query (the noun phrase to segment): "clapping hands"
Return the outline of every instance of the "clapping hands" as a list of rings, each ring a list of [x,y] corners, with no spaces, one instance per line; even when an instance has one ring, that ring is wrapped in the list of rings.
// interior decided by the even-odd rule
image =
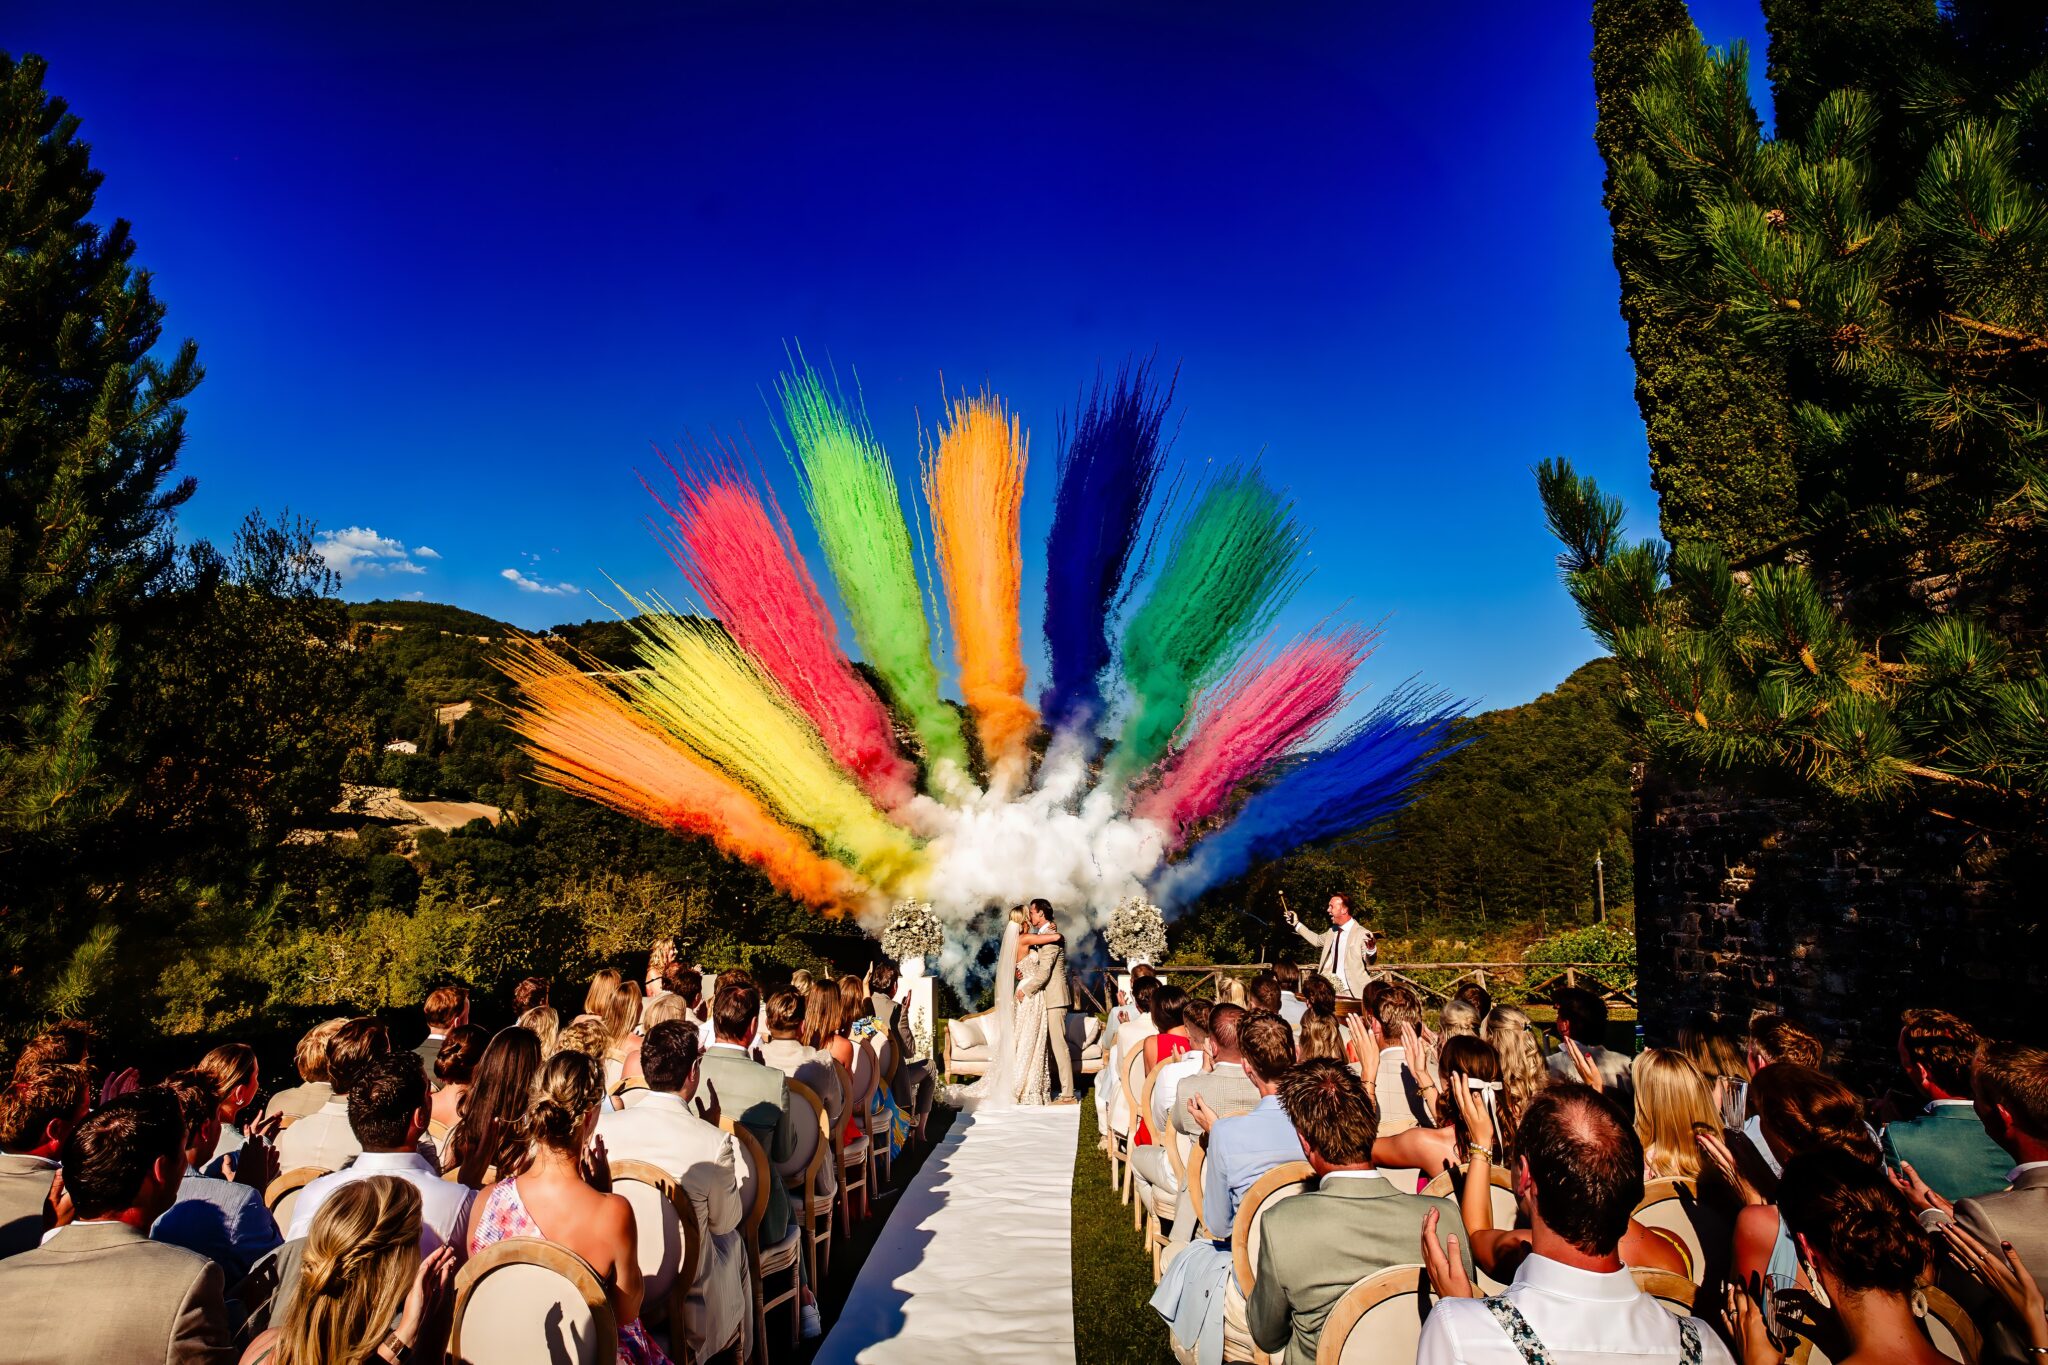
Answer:
[[[2048,1302],[2035,1279],[2009,1242],[2003,1242],[1996,1253],[1953,1221],[1937,1229],[1952,1257],[1972,1278],[1996,1295],[2026,1332],[2035,1354],[2048,1354]]]
[[[440,1358],[452,1315],[453,1299],[452,1288],[456,1270],[456,1258],[452,1248],[444,1245],[423,1256],[393,1332],[418,1360],[436,1360]]]
[[[1368,1085],[1372,1082],[1378,1071],[1381,1049],[1380,1043],[1361,1015],[1356,1013],[1344,1016],[1354,1056]]]
[[[1564,1049],[1581,1081],[1594,1090],[1605,1092],[1605,1079],[1598,1066],[1575,1040],[1567,1037],[1564,1041]]]
[[[1424,1214],[1421,1237],[1422,1259],[1438,1298],[1480,1298],[1465,1270],[1456,1233],[1450,1233],[1441,1244],[1438,1239],[1439,1211],[1433,1208]]]

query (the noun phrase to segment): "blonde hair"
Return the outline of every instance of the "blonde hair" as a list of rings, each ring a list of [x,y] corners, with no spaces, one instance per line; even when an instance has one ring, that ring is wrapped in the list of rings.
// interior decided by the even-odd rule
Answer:
[[[559,1012],[549,1006],[541,1005],[530,1008],[519,1016],[516,1026],[532,1031],[539,1039],[543,1057],[553,1051],[561,1028]]]
[[[333,1017],[315,1026],[302,1036],[295,1050],[295,1066],[302,1080],[308,1083],[325,1082],[330,1079],[328,1064],[328,1049],[333,1038],[350,1020],[346,1017]]]
[[[1481,1016],[1477,1006],[1467,1001],[1453,998],[1444,1002],[1439,1013],[1439,1035],[1444,1038],[1460,1036],[1480,1037]]]
[[[829,982],[814,982],[807,999],[803,1023],[802,1040],[808,1046],[822,1051],[832,1039],[843,1032],[846,1025],[846,1010],[842,995],[837,985]]]
[[[238,1104],[233,1112],[227,1109],[230,1099],[256,1079],[258,1072],[257,1054],[251,1046],[243,1043],[229,1043],[215,1047],[203,1056],[196,1069],[205,1075],[213,1085],[223,1121],[232,1121],[242,1106]]]
[[[637,980],[622,981],[598,1013],[603,1023],[609,1052],[616,1052],[622,1049],[639,1023],[644,989]]]
[[[1335,1017],[1311,1012],[1303,1018],[1299,1032],[1297,1061],[1304,1061],[1314,1058],[1326,1058],[1343,1064],[1347,1060],[1341,1029]]]
[[[609,1037],[601,1020],[586,1016],[581,1016],[568,1025],[560,1028],[547,1054],[550,1059],[566,1052],[579,1053],[601,1062],[609,1048]]]
[[[1723,1125],[1707,1084],[1695,1064],[1677,1050],[1651,1047],[1636,1057],[1630,1070],[1634,1096],[1634,1129],[1643,1148],[1648,1171],[1657,1178],[1696,1179],[1702,1166],[1695,1135],[1700,1125],[1717,1133]]]
[[[1482,1023],[1483,1039],[1493,1047],[1500,1060],[1504,1099],[1518,1118],[1547,1083],[1547,1072],[1543,1052],[1532,1021],[1524,1011],[1511,1005],[1496,1005]]]
[[[1008,913],[1008,922],[1020,926],[1026,925],[1028,917],[1023,906],[1015,906]]]
[[[548,1059],[536,1075],[529,1092],[528,1110],[522,1121],[522,1132],[530,1151],[543,1147],[559,1151],[575,1151],[581,1143],[583,1126],[602,1101],[604,1093],[604,1071],[599,1061],[581,1052],[565,1050]]]
[[[645,1003],[641,1016],[643,1032],[649,1032],[660,1023],[670,1021],[696,1023],[694,1017],[680,995],[670,992]]]
[[[583,1006],[583,1013],[603,1017],[607,1005],[622,984],[622,974],[615,969],[607,968],[599,971],[594,975],[588,988]]]
[[[421,1195],[411,1184],[390,1176],[371,1176],[339,1186],[314,1215],[304,1250],[300,1282],[284,1320],[271,1358],[275,1365],[330,1365],[368,1361],[401,1311],[420,1264]]]

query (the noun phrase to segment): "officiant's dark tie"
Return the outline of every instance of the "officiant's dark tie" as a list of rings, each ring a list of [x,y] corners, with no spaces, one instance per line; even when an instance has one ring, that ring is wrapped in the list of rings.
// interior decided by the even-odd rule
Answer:
[[[1335,976],[1338,970],[1338,959],[1341,942],[1341,929],[1333,928],[1325,948],[1325,959],[1322,970],[1326,975]]]

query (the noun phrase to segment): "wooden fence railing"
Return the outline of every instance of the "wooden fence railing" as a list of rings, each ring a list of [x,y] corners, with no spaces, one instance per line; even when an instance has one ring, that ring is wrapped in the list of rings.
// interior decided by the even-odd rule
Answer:
[[[1373,975],[1398,981],[1417,991],[1426,1003],[1447,1001],[1466,981],[1475,982],[1501,998],[1538,999],[1559,986],[1586,987],[1611,1003],[1635,1006],[1638,980],[1633,966],[1619,963],[1434,962],[1376,963]],[[1216,998],[1229,980],[1245,982],[1271,967],[1270,963],[1169,965],[1154,969],[1167,979],[1194,978],[1178,982],[1194,997]],[[1100,968],[1076,979],[1076,987],[1095,1012],[1105,1012],[1114,996],[1116,972]]]

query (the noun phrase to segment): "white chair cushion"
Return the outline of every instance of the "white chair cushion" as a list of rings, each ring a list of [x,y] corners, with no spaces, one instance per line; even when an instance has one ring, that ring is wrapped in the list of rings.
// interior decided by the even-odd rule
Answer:
[[[793,1224],[781,1241],[772,1245],[763,1245],[761,1249],[761,1267],[764,1275],[786,1270],[795,1264],[801,1247],[801,1230]]]
[[[955,1019],[949,1023],[947,1031],[949,1049],[957,1053],[973,1048],[987,1049],[989,1039],[982,1018],[975,1017]]]

